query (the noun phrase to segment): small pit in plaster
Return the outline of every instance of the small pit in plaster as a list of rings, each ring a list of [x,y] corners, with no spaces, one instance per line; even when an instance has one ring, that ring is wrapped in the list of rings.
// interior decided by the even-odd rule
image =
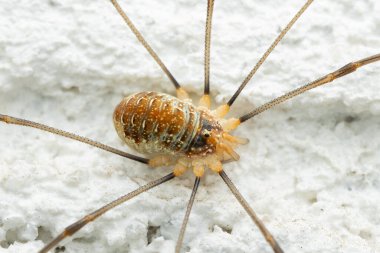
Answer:
[[[45,243],[46,243],[50,242],[53,238],[52,233],[48,230],[41,226],[39,227],[38,228],[38,235],[36,239],[36,240],[40,240],[44,242]]]
[[[65,246],[59,246],[55,248],[54,252],[56,253],[60,253],[65,252],[66,249]]]
[[[213,224],[212,224],[209,229],[212,233],[213,232],[215,231],[215,227],[219,227],[223,232],[230,234],[232,233],[233,227],[229,225]]]
[[[147,231],[147,239],[148,245],[151,244],[154,239],[160,236],[161,236],[160,226],[157,226],[149,225]]]

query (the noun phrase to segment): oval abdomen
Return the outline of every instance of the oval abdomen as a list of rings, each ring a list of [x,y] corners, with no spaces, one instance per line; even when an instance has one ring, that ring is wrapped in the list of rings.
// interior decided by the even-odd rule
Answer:
[[[202,113],[189,103],[183,101],[169,95],[153,92],[141,92],[124,98],[115,109],[113,118],[116,130],[121,139],[125,141],[129,146],[142,153],[153,154],[176,154],[181,153],[185,154],[190,147],[191,143],[198,131],[200,124]]]

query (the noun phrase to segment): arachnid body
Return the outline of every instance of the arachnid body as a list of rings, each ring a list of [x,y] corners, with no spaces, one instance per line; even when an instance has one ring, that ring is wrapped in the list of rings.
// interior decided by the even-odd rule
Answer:
[[[251,143],[238,150],[242,158],[239,162],[224,165],[234,181],[287,252],[319,252],[375,251],[379,224],[375,218],[379,204],[377,191],[379,139],[376,133],[379,127],[377,102],[379,98],[377,65],[366,67],[325,87],[318,88],[276,108],[239,127],[237,135],[251,139]],[[2,43],[16,42],[6,47],[0,89],[0,112],[41,122],[118,146],[111,120],[114,107],[125,95],[149,90],[174,94],[171,84],[122,22],[108,2],[84,2],[78,3],[40,2],[39,7],[26,3],[11,7],[10,16],[3,16],[7,38]],[[10,251],[25,252],[35,251],[69,224],[107,202],[165,174],[169,169],[154,169],[41,132],[1,124],[1,220],[2,248],[11,242]],[[268,59],[234,105],[231,116],[240,115],[279,95],[352,61],[377,53],[379,42],[376,32],[378,4],[375,0],[351,6],[351,1],[329,2],[325,7],[323,1],[317,1],[302,17]],[[119,252],[127,249],[131,252],[170,251],[174,246],[194,176],[189,172],[180,180],[166,184],[107,214],[75,235],[74,240],[65,244],[66,251]],[[219,104],[227,101],[242,80],[276,35],[303,2],[252,3],[248,2],[236,3],[216,1],[212,45],[211,92]],[[205,3],[196,1],[174,3],[161,1],[153,2],[151,8],[141,8],[141,2],[128,2],[126,11],[185,89],[200,91],[203,80],[202,57]],[[185,247],[193,252],[253,252],[272,251],[217,176],[210,174],[199,191],[185,238]],[[167,12],[171,13],[172,21],[166,20]]]
[[[227,121],[222,121],[221,117],[213,114],[210,110],[202,106],[198,107],[187,101],[179,99],[169,95],[152,92],[140,92],[142,93],[133,94],[123,99],[116,108],[113,117],[115,127],[119,137],[131,147],[140,153],[148,154],[151,159],[149,164],[154,167],[175,164],[174,172],[178,176],[183,174],[187,168],[192,168],[196,175],[203,176],[205,166],[217,172],[221,170],[221,162],[231,159],[239,160],[239,156],[232,148],[238,144],[246,144],[245,140],[231,136],[226,130],[232,124]]]

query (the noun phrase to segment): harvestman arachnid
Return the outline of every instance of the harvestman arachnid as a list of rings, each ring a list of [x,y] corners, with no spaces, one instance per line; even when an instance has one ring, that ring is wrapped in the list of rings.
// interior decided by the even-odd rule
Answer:
[[[313,1],[307,1],[278,36],[227,103],[218,107],[214,110],[209,112],[210,106],[210,96],[209,73],[211,30],[211,24],[214,1],[208,1],[206,29],[205,58],[205,71],[204,94],[199,102],[195,103],[199,112],[209,113],[215,121],[220,122],[222,130],[211,127],[205,123],[201,125],[194,124],[193,137],[185,138],[184,145],[177,151],[182,152],[183,161],[180,156],[173,161],[164,155],[150,156],[149,159],[129,154],[94,141],[37,123],[7,115],[0,114],[0,120],[6,123],[32,127],[74,139],[133,160],[153,166],[172,165],[174,172],[149,183],[103,207],[79,220],[68,227],[50,243],[45,246],[40,252],[46,252],[57,246],[61,240],[75,233],[87,224],[114,207],[152,188],[179,176],[187,169],[192,170],[196,177],[192,194],[189,202],[176,245],[176,252],[180,252],[186,227],[197,190],[204,171],[207,167],[219,174],[236,198],[246,211],[253,221],[257,225],[274,252],[284,252],[278,244],[231,181],[222,167],[221,162],[240,159],[233,149],[237,144],[244,144],[246,140],[232,136],[228,132],[233,130],[243,123],[268,109],[304,92],[330,82],[353,72],[358,68],[380,60],[380,54],[373,55],[347,64],[305,85],[256,108],[251,111],[236,118],[224,118],[242,90],[283,37]],[[178,104],[180,100],[187,101],[188,97],[187,93],[176,80],[125,14],[116,1],[110,0],[129,27],[152,56],[175,86],[179,100],[173,100]],[[202,145],[211,145],[209,153],[193,155],[191,147],[202,147]],[[129,137],[127,133],[118,134],[134,140],[137,146],[141,142],[136,140],[140,136]],[[203,138],[198,146],[196,146],[198,134]],[[145,99],[148,94],[143,94],[135,100]],[[129,116],[124,120],[131,120],[133,126],[133,116]],[[116,126],[120,115],[115,113]],[[138,102],[134,102],[134,109],[140,106]],[[179,140],[181,135],[175,140],[171,140],[170,144]],[[145,125],[145,121],[141,120],[140,125]],[[148,117],[146,109],[144,117]],[[126,99],[126,105],[131,99]],[[121,119],[122,124],[128,125]],[[155,123],[156,126],[164,123]],[[164,134],[158,129],[159,134]],[[214,135],[218,136],[214,141]],[[215,153],[215,157],[209,158]],[[201,128],[206,125],[206,129]],[[155,143],[154,145],[164,145]]]

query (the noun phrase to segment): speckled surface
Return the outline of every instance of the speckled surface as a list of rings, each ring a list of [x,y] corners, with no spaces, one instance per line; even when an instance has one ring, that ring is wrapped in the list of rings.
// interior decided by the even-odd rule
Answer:
[[[226,165],[225,170],[287,252],[380,252],[380,134],[380,81],[379,63],[368,66],[327,86],[313,90],[243,124],[235,134],[250,138],[250,144],[239,149],[241,161]],[[104,0],[62,1],[50,0],[24,1],[0,1],[0,113],[26,118],[89,137],[118,148],[129,150],[120,142],[112,125],[112,110],[124,96],[133,92],[150,90],[173,93],[172,85],[126,27],[109,2]],[[0,252],[35,252],[66,226],[107,202],[169,172],[170,168],[153,170],[137,163],[69,140],[39,131],[0,123]],[[356,1],[337,1],[319,0],[312,5],[262,67],[236,102],[230,115],[239,115],[281,94],[354,60],[378,53],[380,48],[380,4],[378,0]],[[193,183],[193,176],[189,173],[183,177],[161,186],[110,212],[65,242],[66,252],[174,252],[175,243]],[[304,1],[241,1],[216,1],[212,42],[211,78],[213,95],[218,103],[227,100],[277,34]],[[129,15],[178,80],[197,97],[201,93],[203,80],[203,43],[206,1],[133,0],[122,3]],[[209,174],[205,177],[199,190],[185,238],[185,251],[190,252],[271,252],[265,241],[218,176]],[[159,227],[148,246],[148,227]]]

